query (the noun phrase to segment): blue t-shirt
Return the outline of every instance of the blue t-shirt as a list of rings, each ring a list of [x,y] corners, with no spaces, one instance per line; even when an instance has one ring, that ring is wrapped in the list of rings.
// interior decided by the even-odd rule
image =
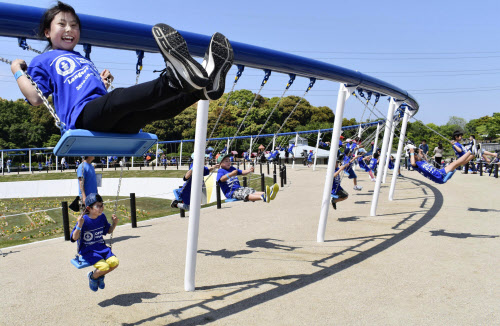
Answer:
[[[80,234],[79,245],[79,249],[78,253],[89,263],[93,265],[102,259],[108,259],[113,255],[109,247],[106,246],[104,241],[103,236],[107,234],[111,226],[107,220],[105,215],[102,214],[95,219],[91,219],[88,215],[83,215],[84,223]],[[71,240],[73,243],[73,234],[76,229],[76,224],[71,234]]]
[[[388,168],[392,170],[393,168],[394,170],[394,165],[393,161],[389,159]]]
[[[367,165],[365,160],[363,158],[365,157],[360,157],[356,160],[358,160],[358,164],[360,168],[361,168],[367,172],[371,171],[370,170],[369,166]]]
[[[334,195],[336,195],[338,191],[339,190],[343,189],[340,185],[341,181],[340,172],[334,179],[333,181],[331,194]],[[338,166],[335,170],[336,173],[339,169]]]
[[[228,170],[221,168],[219,169],[217,174],[216,181],[219,182],[220,187],[226,198],[232,198],[234,191],[241,187],[237,176],[234,176],[223,182],[220,181],[221,177],[235,170],[237,170],[237,175],[241,175],[242,174],[242,170],[236,169],[235,167],[231,166]]]
[[[437,169],[431,164],[425,161],[416,161],[417,169],[418,172],[427,178],[439,184],[443,184],[444,182],[443,180],[446,175],[445,169]]]
[[[370,169],[374,171],[375,171],[375,170],[377,167],[378,159],[373,158],[370,160],[369,167]]]
[[[312,158],[314,154],[313,152],[309,152],[307,159],[308,161],[312,161]]]
[[[181,198],[184,204],[190,205],[191,186],[192,184],[192,177],[185,182],[181,194]],[[209,175],[210,172],[208,168],[204,166],[204,170],[203,175],[205,176]],[[190,167],[191,170],[193,165],[193,164],[191,164]]]
[[[453,147],[453,149],[457,157],[457,159],[463,156],[465,153],[466,152],[464,147],[463,146],[463,145],[458,142],[456,142]],[[456,148],[455,147],[455,146],[459,148],[461,151],[462,152],[458,152]]]
[[[108,93],[98,71],[92,62],[82,56],[78,52],[62,50],[53,50],[37,56],[32,60],[28,69],[28,73],[33,79],[46,97],[52,93],[55,109],[60,120],[66,125],[66,129],[74,129],[76,121],[81,112],[86,104],[91,101]]]
[[[420,149],[422,150],[424,154],[427,154],[429,150],[429,148],[428,144],[420,144],[419,146],[419,150]]]
[[[98,193],[97,188],[97,183],[96,176],[94,168],[91,164],[84,162],[84,163],[79,165],[77,171],[77,177],[79,178],[83,177],[84,179],[84,186],[85,194],[86,196],[91,193]],[[82,197],[80,186],[78,184],[79,192],[79,196]]]

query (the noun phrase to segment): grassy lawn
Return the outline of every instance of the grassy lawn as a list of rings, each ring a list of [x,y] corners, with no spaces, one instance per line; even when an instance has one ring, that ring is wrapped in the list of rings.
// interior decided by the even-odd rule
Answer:
[[[28,198],[0,199],[0,248],[64,236],[63,228],[61,202],[66,201],[70,204],[75,197],[44,197],[42,198]],[[170,208],[171,201],[167,199],[141,197],[136,199],[136,212],[137,220],[141,221],[164,216],[178,214],[179,210]],[[185,171],[170,171],[123,171],[130,177],[182,177]],[[117,213],[119,220],[119,225],[131,223],[130,202],[127,197],[121,197],[118,202]],[[104,201],[113,201],[105,204],[104,214],[111,220],[115,197],[104,197]],[[260,178],[254,174],[250,179],[249,186],[260,191]],[[75,178],[72,173],[46,173],[42,175],[64,179],[65,174],[69,178]],[[16,175],[11,177],[19,177],[17,181],[40,180],[54,179],[55,178],[35,179],[33,175]],[[77,214],[69,210],[70,228],[72,229],[76,221]],[[104,172],[107,178],[119,177],[119,171]],[[272,178],[265,177],[267,186],[272,184]],[[216,202],[202,206],[204,207],[216,205]]]

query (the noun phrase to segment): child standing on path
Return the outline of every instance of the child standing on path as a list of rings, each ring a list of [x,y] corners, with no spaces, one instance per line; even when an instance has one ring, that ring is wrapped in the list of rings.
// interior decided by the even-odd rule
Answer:
[[[24,60],[18,58],[12,62],[11,69],[23,94],[31,104],[37,106],[44,103],[24,73],[26,69],[45,97],[52,95],[57,114],[67,130],[77,128],[103,132],[136,133],[147,124],[157,120],[171,119],[199,100],[214,100],[220,98],[224,91],[226,75],[233,63],[233,51],[229,42],[220,32],[213,35],[203,63],[199,64],[189,53],[186,42],[176,30],[166,24],[156,24],[151,31],[164,58],[166,67],[158,79],[126,88],[116,88],[111,93],[106,92],[113,78],[108,69],[99,73],[93,63],[73,50],[80,40],[81,23],[72,6],[60,2],[45,12],[39,30],[39,37],[48,40],[51,50],[35,57],[28,66]]]
[[[78,252],[87,262],[97,269],[88,273],[89,285],[90,289],[94,292],[105,287],[104,276],[118,267],[119,261],[108,246],[107,247],[102,236],[113,232],[118,222],[118,218],[113,213],[112,218],[113,225],[110,225],[103,213],[103,201],[101,196],[96,193],[92,193],[87,196],[85,201],[86,209],[84,213],[78,217],[77,222],[72,232],[71,237],[72,242],[78,241]]]

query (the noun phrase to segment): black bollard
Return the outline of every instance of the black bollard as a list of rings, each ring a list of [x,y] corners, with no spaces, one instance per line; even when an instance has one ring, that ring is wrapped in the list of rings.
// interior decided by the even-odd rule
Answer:
[[[262,174],[262,162],[260,162],[260,174]]]
[[[469,162],[467,162],[464,168],[464,174],[468,174],[469,166]]]
[[[498,172],[499,164],[500,164],[498,161],[496,164],[495,162],[494,169],[494,177],[497,178],[498,178]]]
[[[237,164],[237,168],[239,171],[240,167],[240,163],[238,160]]]
[[[244,159],[243,162],[243,170],[246,170],[246,159]]]
[[[264,192],[265,192],[266,187],[265,186],[265,178],[263,173],[261,173],[261,191]]]
[[[243,177],[243,187],[247,187],[248,186],[247,177]]]
[[[276,171],[273,171],[273,183],[276,184],[277,182],[277,176]]]
[[[185,217],[185,210],[184,209],[180,209],[180,217],[183,218]]]
[[[68,203],[65,201],[64,201],[60,204],[62,204],[62,213],[63,223],[64,235],[65,241],[69,241],[70,239],[70,229],[69,220],[68,207]]]
[[[217,205],[217,209],[221,209],[221,193],[220,193],[221,191],[219,183],[217,181],[216,186],[216,191]]]
[[[267,175],[270,175],[270,170],[269,161],[267,161]]]
[[[137,228],[137,223],[136,210],[136,206],[135,193],[130,193],[130,202],[131,218],[132,228]]]
[[[482,176],[483,176],[483,164],[481,160],[478,165],[477,164],[479,171],[479,175]]]
[[[285,171],[283,168],[279,170],[281,170],[281,179],[280,177],[281,188],[285,187],[284,186],[284,179]]]

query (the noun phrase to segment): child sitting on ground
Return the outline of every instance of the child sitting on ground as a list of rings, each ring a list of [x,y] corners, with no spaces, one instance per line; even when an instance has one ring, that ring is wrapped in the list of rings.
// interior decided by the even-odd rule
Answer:
[[[419,150],[419,154],[415,155],[415,146],[411,144],[407,144],[407,149],[409,149],[410,161],[413,167],[417,169],[415,170],[420,173],[427,178],[439,184],[443,184],[449,180],[455,171],[456,168],[464,165],[474,158],[474,155],[469,151],[465,152],[460,158],[450,163],[449,165],[442,169],[437,169],[431,164],[425,161],[425,157],[421,150]],[[453,172],[449,175],[447,174]]]
[[[251,201],[253,202],[261,200],[268,203],[272,200],[274,200],[279,190],[278,184],[273,184],[272,189],[268,186],[266,186],[266,192],[258,192],[254,189],[249,187],[242,187],[239,182],[237,175],[246,175],[255,171],[253,166],[246,170],[240,170],[233,167],[228,155],[221,155],[217,161],[220,165],[217,175],[216,181],[219,182],[220,187],[226,198],[232,198],[245,201]]]
[[[118,223],[118,218],[113,213],[112,218],[113,225],[109,224],[103,212],[103,201],[101,196],[96,193],[90,193],[85,200],[86,210],[78,217],[77,222],[72,232],[71,237],[72,242],[78,241],[78,254],[91,265],[97,269],[88,273],[89,285],[90,289],[94,292],[105,287],[104,276],[118,267],[119,261],[108,246],[104,243],[103,235],[111,234]]]

